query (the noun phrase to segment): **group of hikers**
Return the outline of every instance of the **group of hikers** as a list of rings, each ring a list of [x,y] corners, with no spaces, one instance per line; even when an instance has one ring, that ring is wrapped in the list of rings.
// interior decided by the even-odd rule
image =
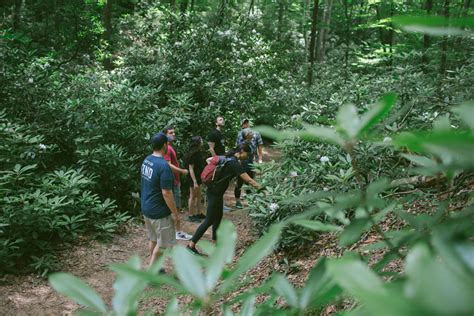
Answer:
[[[219,115],[215,121],[215,127],[207,136],[209,156],[203,152],[203,140],[199,135],[191,138],[187,152],[183,155],[184,168],[180,167],[175,150],[172,145],[176,138],[174,126],[167,127],[151,137],[150,142],[153,152],[145,158],[141,166],[141,208],[149,238],[150,266],[154,263],[159,256],[162,249],[170,248],[176,244],[176,239],[188,240],[187,249],[197,255],[202,255],[195,245],[212,225],[212,239],[215,243],[217,236],[217,230],[222,220],[224,209],[230,209],[224,205],[224,195],[232,179],[236,177],[237,181],[234,191],[236,201],[235,208],[242,208],[241,193],[242,187],[245,182],[257,189],[262,189],[261,185],[254,180],[253,163],[262,163],[263,155],[263,142],[259,133],[250,129],[250,121],[246,119],[242,120],[241,127],[236,140],[234,149],[226,152],[225,147],[225,141],[222,131],[225,125],[225,118]],[[189,187],[188,212],[188,220],[194,222],[202,222],[192,236],[183,231],[180,215],[181,207],[181,175],[186,176]],[[207,207],[205,216],[202,212],[203,207],[201,189],[205,175],[209,177],[206,186]]]

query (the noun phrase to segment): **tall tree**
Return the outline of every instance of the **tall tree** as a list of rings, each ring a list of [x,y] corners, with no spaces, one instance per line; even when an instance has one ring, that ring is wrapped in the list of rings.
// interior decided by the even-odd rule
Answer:
[[[308,86],[312,85],[313,81],[313,67],[315,59],[315,46],[316,40],[317,22],[318,12],[319,0],[314,0],[313,6],[312,17],[311,28],[310,39],[309,52],[307,78],[307,82]]]
[[[107,0],[102,11],[102,18],[104,27],[104,31],[102,35],[103,40],[104,39],[108,46],[108,50],[110,50],[111,43],[112,27],[112,0]],[[108,69],[112,69],[113,67],[112,60],[108,57],[106,57],[103,63],[105,68]]]
[[[441,56],[439,72],[442,74],[444,74],[446,70],[447,64],[447,55],[448,41],[448,37],[444,35],[441,45]],[[450,0],[446,0],[444,1],[443,10],[443,16],[447,19],[449,18],[450,10],[449,12]]]
[[[332,6],[333,0],[325,0],[324,9],[322,19],[322,21],[318,35],[316,51],[316,59],[321,62],[324,58],[325,54],[327,34],[328,34],[330,25],[331,17]]]
[[[431,39],[429,35],[425,34],[423,37],[423,49],[424,47],[422,58],[422,64],[424,65],[423,68],[426,69],[425,65],[428,63],[428,52],[427,52],[430,46]],[[425,7],[427,15],[431,15],[431,13],[433,6],[433,0],[426,0],[425,3]]]

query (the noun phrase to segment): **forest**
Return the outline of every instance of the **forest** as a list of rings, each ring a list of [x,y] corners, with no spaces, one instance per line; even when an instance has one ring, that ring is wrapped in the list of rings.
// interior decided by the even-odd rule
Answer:
[[[15,287],[33,276],[42,284],[76,304],[72,311],[83,314],[134,315],[470,315],[474,314],[474,29],[474,11],[470,0],[30,0],[0,0],[0,294],[0,314],[29,314],[20,304],[13,311],[11,298],[20,292]],[[265,154],[263,163],[253,165],[264,191],[246,187],[245,208],[225,213],[216,244],[205,238],[197,244],[208,256],[195,256],[180,243],[168,251],[151,268],[145,268],[146,237],[140,206],[140,165],[151,152],[149,139],[166,126],[174,126],[178,138],[173,144],[181,163],[193,135],[204,138],[204,153],[209,156],[206,138],[219,115],[225,118],[224,138],[230,150],[245,118],[251,121],[251,129],[263,135]],[[141,253],[124,251],[125,260],[116,262],[101,255],[114,279],[105,296],[66,266],[63,254],[94,245],[105,248],[132,233],[143,238]],[[187,210],[187,177],[182,177],[182,209]],[[66,312],[59,307],[35,312],[50,314]],[[162,275],[157,272],[164,267],[173,272]],[[143,302],[158,297],[160,304]],[[236,203],[231,193],[225,203]]]

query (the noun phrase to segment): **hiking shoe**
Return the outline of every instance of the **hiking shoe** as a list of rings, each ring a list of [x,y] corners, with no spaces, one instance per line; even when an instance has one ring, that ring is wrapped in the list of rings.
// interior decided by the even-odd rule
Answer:
[[[176,234],[176,239],[179,240],[189,240],[193,237],[192,236],[182,231],[177,231]]]
[[[162,267],[159,271],[159,274],[162,275],[166,274],[166,270],[163,268]]]
[[[205,219],[206,217],[206,215],[202,213],[199,214],[194,216],[197,218],[200,219]]]
[[[225,205],[223,207],[223,212],[226,213],[232,211],[232,208],[229,207]]]
[[[205,255],[200,252],[194,247],[192,247],[188,245],[186,248],[195,255],[202,256],[203,256]]]
[[[236,201],[235,207],[238,209],[243,209],[243,206],[241,202],[240,201]]]

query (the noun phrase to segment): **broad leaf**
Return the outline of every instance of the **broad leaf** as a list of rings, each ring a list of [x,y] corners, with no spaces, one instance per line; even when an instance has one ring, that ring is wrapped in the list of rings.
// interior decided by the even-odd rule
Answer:
[[[392,93],[384,96],[365,113],[362,116],[360,120],[360,126],[358,134],[361,134],[367,132],[384,118],[386,117],[396,102],[397,96]]]
[[[49,278],[49,282],[54,289],[58,292],[70,298],[76,302],[82,305],[92,309],[99,312],[106,313],[107,309],[101,297],[88,285],[78,278],[68,273],[53,273]]]
[[[292,307],[298,307],[298,298],[296,292],[294,288],[284,276],[280,274],[278,274],[275,280],[274,287],[276,291],[280,296],[284,298],[288,305]]]
[[[202,274],[202,269],[195,256],[182,246],[178,245],[173,249],[172,256],[173,261],[176,273],[181,282],[187,290],[193,295],[203,300],[207,295],[206,284],[203,273]]]
[[[122,273],[118,272],[116,280],[113,285],[114,290],[115,294],[112,300],[113,308],[115,312],[125,314],[132,314],[136,313],[138,306],[138,298],[141,293],[144,289],[147,283],[142,279],[136,277],[126,273]],[[127,264],[130,268],[135,269],[140,269],[140,260],[138,256],[134,256],[129,259]]]
[[[216,248],[209,259],[207,268],[206,283],[206,287],[207,291],[211,291],[219,279],[226,263],[230,263],[233,259],[237,235],[234,225],[228,220],[224,220],[219,227],[217,234],[218,234],[217,243]]]
[[[464,103],[457,107],[453,109],[454,113],[458,114],[459,118],[472,130],[474,130],[474,101],[471,101]]]
[[[331,232],[332,231],[341,231],[342,229],[341,227],[334,225],[322,223],[321,221],[313,220],[297,220],[293,222],[293,223],[315,231]]]
[[[358,219],[353,219],[351,222],[344,230],[341,234],[339,238],[340,242],[341,245],[346,246],[350,245],[359,240],[359,239],[363,232],[364,232],[369,229],[370,229],[371,225],[368,219],[366,218],[356,218]]]
[[[235,267],[224,281],[220,291],[223,292],[227,291],[232,286],[236,279],[249,270],[258,263],[266,256],[271,252],[278,241],[280,237],[281,231],[283,229],[283,225],[281,222],[280,224],[276,224],[270,227],[269,231],[249,248],[247,250],[237,263]]]
[[[337,117],[338,128],[346,134],[350,138],[355,138],[358,134],[360,130],[360,120],[355,106],[351,104],[348,104],[343,106],[338,110]]]

